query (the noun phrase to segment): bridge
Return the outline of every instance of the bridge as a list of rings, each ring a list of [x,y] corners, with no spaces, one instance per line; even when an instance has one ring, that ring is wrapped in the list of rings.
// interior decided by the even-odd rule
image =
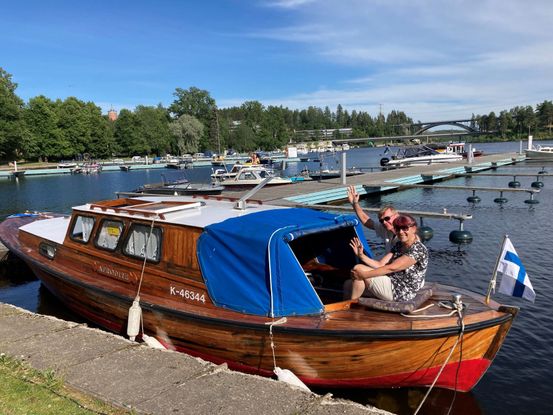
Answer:
[[[445,121],[423,122],[412,124],[409,125],[413,126],[417,126],[421,127],[413,135],[419,135],[428,130],[435,127],[444,125],[448,125],[458,127],[463,129],[471,133],[478,133],[478,130],[470,126],[470,124],[473,120],[472,119],[464,120],[449,120]],[[470,123],[467,125],[465,124]]]
[[[458,138],[469,135],[477,135],[482,134],[469,124],[474,120],[470,119],[462,119],[460,120],[452,120],[425,122],[422,122],[410,124],[400,124],[404,127],[420,127],[413,134],[407,135],[386,136],[376,137],[353,138],[341,139],[332,139],[333,144],[350,143],[372,141],[385,141],[418,140],[422,138],[426,138],[427,143],[430,138]],[[465,131],[429,134],[423,134],[432,128],[443,125],[444,126],[448,125],[460,128]],[[489,134],[490,132],[485,133]]]

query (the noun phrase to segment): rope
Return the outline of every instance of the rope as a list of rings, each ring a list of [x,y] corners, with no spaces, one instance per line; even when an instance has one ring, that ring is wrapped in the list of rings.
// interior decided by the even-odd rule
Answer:
[[[272,354],[274,370],[277,366],[276,363],[275,348],[273,334],[273,326],[276,325],[284,324],[288,321],[286,317],[282,317],[282,318],[276,321],[268,322],[264,324],[269,325],[270,343]]]
[[[144,260],[142,266],[137,292],[134,300],[140,302],[140,293],[146,265],[147,261],[147,250],[151,236],[152,236],[154,225],[156,217],[154,217],[151,224],[150,229],[147,240],[146,240],[144,248]],[[143,334],[144,332],[143,313],[140,313],[140,318],[141,330]]]
[[[439,305],[448,308],[453,307],[454,309],[452,313],[458,313],[461,329],[455,343],[452,347],[446,359],[441,367],[432,384],[414,413],[414,415],[417,415],[436,383],[452,355],[458,343],[462,340],[465,328],[463,316],[463,311],[466,307],[462,302],[456,303],[448,302],[449,304],[444,303],[440,302]],[[459,370],[460,361],[458,368]]]

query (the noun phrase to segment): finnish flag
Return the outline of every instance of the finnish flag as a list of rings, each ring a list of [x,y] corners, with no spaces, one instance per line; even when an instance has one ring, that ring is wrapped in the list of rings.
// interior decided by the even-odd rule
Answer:
[[[504,242],[503,248],[498,265],[497,270],[503,274],[499,290],[499,292],[505,294],[526,299],[530,301],[534,302],[535,298],[535,293],[527,273],[510,240],[507,236]]]

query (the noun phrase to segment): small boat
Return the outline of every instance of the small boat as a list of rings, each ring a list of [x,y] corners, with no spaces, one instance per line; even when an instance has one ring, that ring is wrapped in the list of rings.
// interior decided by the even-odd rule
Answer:
[[[321,170],[316,170],[308,171],[307,174],[311,179],[316,180],[332,179],[341,177],[341,170],[335,169],[325,169]],[[346,176],[348,177],[362,174],[362,171],[358,169],[353,168],[346,170]]]
[[[422,289],[412,302],[394,303],[365,298],[343,301],[341,287],[357,260],[348,243],[354,235],[361,238],[369,255],[370,249],[363,237],[362,225],[354,216],[321,212],[309,209],[231,202],[215,198],[143,196],[96,202],[74,207],[70,216],[36,213],[9,217],[0,224],[0,240],[12,253],[25,261],[47,289],[69,308],[98,326],[136,340],[155,338],[162,346],[249,373],[272,377],[275,368],[288,369],[307,385],[321,387],[424,387],[434,383],[438,387],[466,391],[474,387],[488,369],[504,341],[518,309],[491,301],[487,304],[484,296],[459,288],[433,283]]]
[[[59,163],[58,162],[57,168],[66,168],[71,169],[77,167],[77,163],[72,161],[63,161]]]
[[[380,165],[384,167],[404,167],[414,165],[429,165],[437,163],[446,163],[459,161],[463,158],[461,154],[449,153],[441,153],[425,145],[420,145],[418,146],[413,146],[401,147],[391,158],[387,157],[381,158]]]
[[[165,166],[166,168],[177,169],[188,169],[192,164],[192,162],[187,160],[176,160],[178,161],[173,161],[167,162]]]
[[[186,182],[188,183],[168,183],[156,185],[144,185],[133,191],[137,193],[167,195],[220,195],[224,189],[224,186],[214,184],[196,183]]]
[[[98,163],[86,163],[81,166],[81,173],[86,174],[96,174],[101,172],[102,170],[102,166]]]
[[[131,165],[125,164],[123,165],[119,165],[120,170],[126,172],[130,171],[131,167]]]
[[[219,169],[211,175],[214,183],[222,185],[226,187],[253,187],[259,184],[269,177],[271,177],[271,180],[265,184],[270,186],[291,184],[294,182],[290,179],[277,176],[273,169],[258,165],[239,165],[239,168],[235,165],[231,171],[227,173],[223,173]]]
[[[553,146],[542,146],[538,145],[530,149],[526,149],[525,151],[527,159],[534,160],[549,160],[549,161],[553,160]]]

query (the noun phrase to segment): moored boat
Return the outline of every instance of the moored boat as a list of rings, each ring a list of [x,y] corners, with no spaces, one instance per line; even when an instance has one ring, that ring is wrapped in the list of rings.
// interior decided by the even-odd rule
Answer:
[[[381,303],[365,299],[343,301],[341,287],[356,259],[348,244],[352,236],[363,236],[361,224],[353,216],[335,215],[311,210],[254,204],[238,210],[232,202],[188,197],[144,197],[110,200],[74,207],[71,216],[33,214],[10,217],[0,224],[0,241],[27,263],[48,289],[73,311],[100,326],[118,333],[126,333],[130,308],[134,301],[142,306],[143,333],[157,338],[164,346],[218,363],[226,362],[233,369],[269,376],[276,365],[290,370],[307,384],[325,387],[372,387],[427,386],[436,380],[436,386],[464,391],[471,389],[486,371],[503,343],[517,310],[492,301],[486,305],[483,296],[458,288],[431,284],[419,294],[420,311],[409,314],[418,303]],[[390,312],[397,307],[405,313]],[[442,303],[455,309],[442,308]]]
[[[391,158],[387,157],[381,158],[380,165],[384,167],[404,167],[414,165],[428,165],[438,163],[446,163],[459,161],[463,158],[461,154],[451,153],[446,152],[442,153],[425,145],[402,147]]]
[[[272,179],[265,185],[280,185],[291,184],[294,182],[288,178],[280,177],[276,175],[274,170],[261,165],[236,165],[228,172],[218,168],[211,176],[214,183],[228,187],[254,187],[270,177]]]
[[[526,149],[525,152],[527,158],[533,160],[549,160],[549,161],[553,160],[553,146],[542,146],[538,145],[530,149]]]

